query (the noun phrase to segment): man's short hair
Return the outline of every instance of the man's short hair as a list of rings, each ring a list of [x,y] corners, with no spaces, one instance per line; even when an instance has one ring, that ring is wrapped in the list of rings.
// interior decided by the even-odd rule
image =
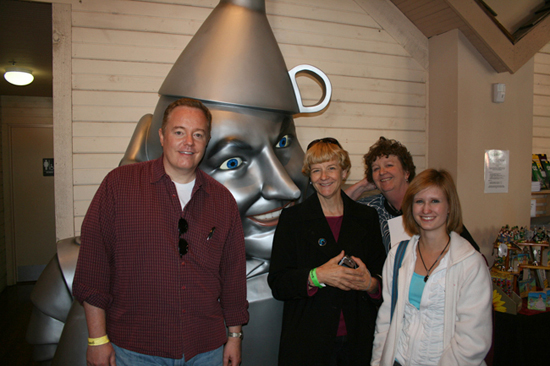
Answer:
[[[183,97],[171,103],[166,109],[163,117],[161,129],[163,134],[165,133],[165,129],[172,111],[178,107],[184,107],[195,108],[201,110],[204,114],[207,120],[208,137],[210,138],[211,134],[212,115],[208,108],[200,101],[196,99],[188,98]]]

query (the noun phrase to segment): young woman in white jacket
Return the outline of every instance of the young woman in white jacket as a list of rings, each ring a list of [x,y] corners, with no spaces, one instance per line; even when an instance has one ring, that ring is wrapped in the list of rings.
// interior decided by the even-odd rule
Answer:
[[[446,366],[485,365],[484,359],[491,346],[492,326],[492,286],[489,272],[485,260],[469,243],[458,234],[462,228],[461,208],[454,183],[448,171],[429,169],[419,174],[410,184],[403,200],[403,221],[405,229],[412,237],[407,246],[398,272],[397,295],[392,317],[392,292],[397,245],[389,252],[383,271],[383,302],[377,318],[371,366],[387,366],[442,365]]]

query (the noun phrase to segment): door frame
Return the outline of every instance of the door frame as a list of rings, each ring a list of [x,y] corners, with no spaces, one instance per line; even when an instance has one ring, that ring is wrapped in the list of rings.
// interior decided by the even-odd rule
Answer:
[[[74,216],[73,155],[72,113],[72,5],[68,3],[58,3],[53,0],[43,0],[52,3],[52,36],[53,112],[53,120],[54,158],[55,174],[54,179],[56,240],[58,240],[75,236]]]
[[[14,240],[15,230],[13,184],[13,172],[12,149],[13,145],[12,138],[12,133],[15,128],[48,128],[53,129],[53,124],[19,123],[8,123],[2,125],[2,153],[3,175],[4,211],[5,238],[6,250],[6,262],[7,286],[14,285],[17,283],[17,269],[15,239]]]

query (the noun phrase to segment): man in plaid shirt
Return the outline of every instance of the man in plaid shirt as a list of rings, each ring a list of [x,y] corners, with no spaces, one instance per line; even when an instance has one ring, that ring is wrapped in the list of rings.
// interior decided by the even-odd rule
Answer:
[[[81,246],[73,287],[74,297],[84,305],[89,334],[87,356],[88,365],[152,365],[167,361],[186,366],[239,365],[241,360],[242,325],[248,322],[248,304],[246,300],[245,247],[241,221],[236,202],[230,192],[218,182],[197,168],[203,157],[210,137],[211,115],[208,109],[198,100],[183,98],[167,107],[159,134],[164,153],[159,159],[119,167],[110,172],[100,186],[87,212],[81,231]]]

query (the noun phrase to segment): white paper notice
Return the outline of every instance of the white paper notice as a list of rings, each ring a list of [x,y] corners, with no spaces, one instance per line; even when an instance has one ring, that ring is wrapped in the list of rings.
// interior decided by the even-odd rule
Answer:
[[[509,175],[509,151],[505,150],[486,150],[484,160],[484,176],[485,186],[484,193],[508,193]]]
[[[410,239],[411,237],[405,232],[403,224],[403,216],[398,216],[387,221],[388,223],[388,227],[390,232],[391,246],[392,248],[396,244],[400,243],[401,241]]]

